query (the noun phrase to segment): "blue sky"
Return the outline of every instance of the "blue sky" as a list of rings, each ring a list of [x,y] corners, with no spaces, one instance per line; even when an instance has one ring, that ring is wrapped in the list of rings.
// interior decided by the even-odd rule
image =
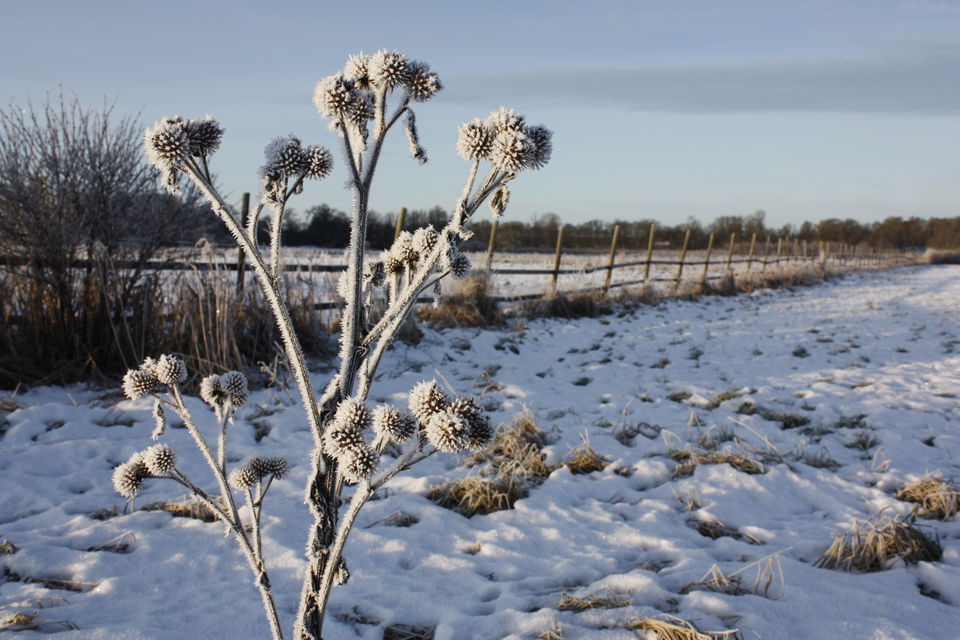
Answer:
[[[960,2],[935,0],[731,1],[447,1],[365,2],[278,1],[0,0],[6,28],[0,46],[3,68],[0,101],[37,104],[60,85],[90,103],[112,100],[119,112],[139,112],[146,125],[167,114],[216,115],[228,132],[214,165],[225,191],[236,200],[243,191],[254,191],[264,145],[275,136],[294,133],[307,143],[338,144],[310,103],[316,81],[339,70],[350,53],[390,47],[431,64],[447,88],[433,100],[418,107],[417,122],[431,162],[422,167],[410,158],[400,130],[388,148],[374,188],[371,207],[380,211],[453,205],[467,170],[455,152],[456,125],[506,105],[555,130],[553,160],[544,170],[522,174],[514,184],[509,215],[521,219],[554,211],[565,221],[655,218],[669,224],[765,210],[772,225],[838,217],[870,221],[892,216],[960,216]],[[346,210],[351,202],[341,165],[330,180],[310,186],[293,206],[301,211],[322,201]]]

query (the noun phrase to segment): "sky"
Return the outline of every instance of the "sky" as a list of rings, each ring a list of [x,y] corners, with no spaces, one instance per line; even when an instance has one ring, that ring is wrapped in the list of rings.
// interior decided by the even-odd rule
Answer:
[[[245,190],[255,193],[264,147],[274,137],[294,133],[307,144],[324,144],[341,157],[337,139],[311,105],[316,82],[340,70],[349,54],[393,48],[432,65],[446,88],[432,100],[416,107],[417,123],[431,162],[422,166],[410,157],[401,130],[388,143],[373,188],[371,208],[383,212],[441,206],[450,210],[462,188],[468,168],[454,150],[458,124],[506,105],[555,131],[553,159],[543,170],[524,172],[513,184],[508,216],[523,220],[553,212],[564,221],[655,219],[666,224],[766,211],[769,226],[835,217],[870,222],[892,216],[953,217],[960,213],[960,3],[950,0],[729,0],[531,0],[364,2],[285,1],[0,0],[5,27],[0,49],[3,64],[0,105],[39,105],[60,87],[91,105],[113,103],[117,114],[138,114],[146,127],[165,115],[216,116],[227,132],[212,166],[229,201],[238,201]],[[347,211],[351,202],[342,161],[327,181],[311,184],[290,204],[300,212],[322,202]]]

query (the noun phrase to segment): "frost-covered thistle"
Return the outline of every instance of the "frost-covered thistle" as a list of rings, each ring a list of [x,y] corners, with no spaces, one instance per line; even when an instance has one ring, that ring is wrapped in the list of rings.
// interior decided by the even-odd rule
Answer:
[[[150,472],[144,463],[141,454],[135,454],[128,461],[115,468],[112,478],[115,490],[122,496],[129,499],[133,499],[140,491],[143,485],[144,480],[150,476]]]
[[[435,381],[418,383],[408,395],[409,414],[384,404],[371,411],[366,404],[383,355],[409,317],[420,294],[437,289],[443,279],[464,277],[471,264],[457,244],[470,237],[469,220],[485,202],[498,218],[509,205],[511,184],[524,169],[541,169],[552,157],[551,132],[506,107],[461,125],[456,149],[467,163],[466,180],[448,224],[402,233],[392,247],[376,258],[367,255],[365,232],[372,184],[389,132],[403,128],[413,158],[426,162],[415,109],[444,89],[439,77],[426,63],[387,49],[349,57],[344,68],[318,81],[312,102],[338,137],[353,203],[347,269],[338,280],[337,291],[343,301],[338,371],[318,396],[287,306],[280,258],[283,217],[288,201],[303,190],[305,180],[324,178],[333,171],[332,154],[321,146],[305,147],[294,134],[274,139],[265,149],[265,161],[259,173],[263,192],[262,204],[245,223],[214,185],[208,161],[220,145],[223,129],[215,119],[165,118],[145,132],[146,153],[172,191],[181,176],[191,181],[209,201],[213,211],[247,256],[272,313],[314,442],[306,494],[312,521],[307,543],[307,565],[293,636],[298,640],[320,640],[330,589],[349,576],[342,555],[345,542],[363,504],[389,479],[430,455],[483,446],[493,436],[489,419],[469,397],[450,400]],[[159,477],[183,484],[226,524],[253,571],[274,640],[282,637],[261,547],[260,518],[264,495],[273,481],[287,475],[287,462],[280,458],[257,457],[234,468],[227,453],[227,436],[235,408],[248,400],[247,378],[234,371],[201,380],[199,396],[214,410],[219,427],[216,444],[207,443],[181,396],[186,370],[165,357],[143,364],[124,378],[124,391],[132,400],[152,394],[156,399],[154,437],[162,437],[168,411],[178,414],[218,482],[219,495],[211,496],[176,469],[172,450],[154,447],[144,453],[152,462],[131,461],[115,470],[115,484],[124,495],[135,496],[146,477]],[[262,207],[270,207],[269,248],[257,244]],[[250,522],[242,521],[233,493],[246,500]],[[356,484],[346,507],[342,493],[345,484]]]
[[[174,451],[167,444],[157,444],[144,451],[142,455],[142,461],[151,475],[156,476],[164,476],[175,468],[176,458]]]

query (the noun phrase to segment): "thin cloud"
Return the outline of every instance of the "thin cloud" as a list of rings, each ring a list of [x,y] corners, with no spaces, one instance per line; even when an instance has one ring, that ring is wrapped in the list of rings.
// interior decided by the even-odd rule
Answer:
[[[805,62],[766,62],[731,65],[709,64],[677,67],[606,69],[518,73],[495,76],[462,77],[448,84],[450,88],[443,97],[446,101],[473,102],[492,95],[516,101],[551,101],[560,105],[607,106],[647,111],[703,113],[794,111],[960,114],[960,48],[939,47],[903,55],[886,55],[864,60],[825,60]]]

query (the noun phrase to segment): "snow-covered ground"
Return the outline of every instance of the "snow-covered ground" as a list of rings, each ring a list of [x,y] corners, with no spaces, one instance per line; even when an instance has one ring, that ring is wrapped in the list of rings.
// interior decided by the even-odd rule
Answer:
[[[903,516],[913,507],[893,497],[905,483],[934,470],[955,482],[960,475],[960,331],[960,267],[942,266],[850,275],[822,286],[692,302],[675,301],[596,319],[518,321],[507,329],[428,331],[419,347],[400,345],[386,357],[371,397],[401,403],[414,383],[435,377],[458,393],[480,394],[494,421],[506,423],[527,407],[550,438],[548,462],[559,462],[584,439],[611,463],[602,471],[578,476],[561,466],[513,509],[467,518],[426,499],[430,487],[473,473],[459,456],[437,454],[393,480],[382,498],[366,505],[345,551],[353,578],[333,593],[325,631],[328,639],[380,638],[391,624],[435,627],[435,639],[533,638],[553,627],[569,640],[643,637],[624,628],[626,621],[667,612],[711,630],[738,628],[745,638],[943,639],[960,637],[960,523],[918,520],[943,545],[943,561],[895,566],[880,573],[845,573],[812,566],[836,535],[884,509]],[[109,392],[77,388],[39,388],[15,397],[17,408],[0,419],[0,535],[20,550],[0,557],[0,619],[23,611],[56,637],[93,639],[250,638],[269,636],[247,567],[220,525],[141,510],[99,520],[90,515],[123,505],[110,482],[113,467],[150,443],[150,404]],[[265,543],[281,617],[289,630],[299,590],[307,516],[302,500],[311,437],[298,407],[278,391],[255,392],[232,431],[231,459],[283,454],[293,463],[289,478],[274,484],[265,507]],[[712,444],[765,461],[765,474],[748,475],[726,464],[700,465],[692,475],[675,478],[671,450]],[[760,558],[778,557],[784,577],[764,594],[729,595],[689,587],[717,564],[726,575],[742,570],[742,587],[752,591]],[[166,433],[188,475],[206,477],[184,429]],[[615,595],[622,606],[558,612],[561,597]],[[172,483],[152,481],[136,505],[182,497]],[[743,536],[706,538],[693,524],[717,520]],[[418,520],[409,527],[392,526],[399,511]],[[126,542],[124,553],[96,549],[111,541]],[[776,414],[809,424],[784,429]],[[737,413],[747,401],[764,410]],[[196,413],[213,422],[195,399]],[[13,637],[42,637],[28,630]],[[642,425],[631,441],[622,436]]]

